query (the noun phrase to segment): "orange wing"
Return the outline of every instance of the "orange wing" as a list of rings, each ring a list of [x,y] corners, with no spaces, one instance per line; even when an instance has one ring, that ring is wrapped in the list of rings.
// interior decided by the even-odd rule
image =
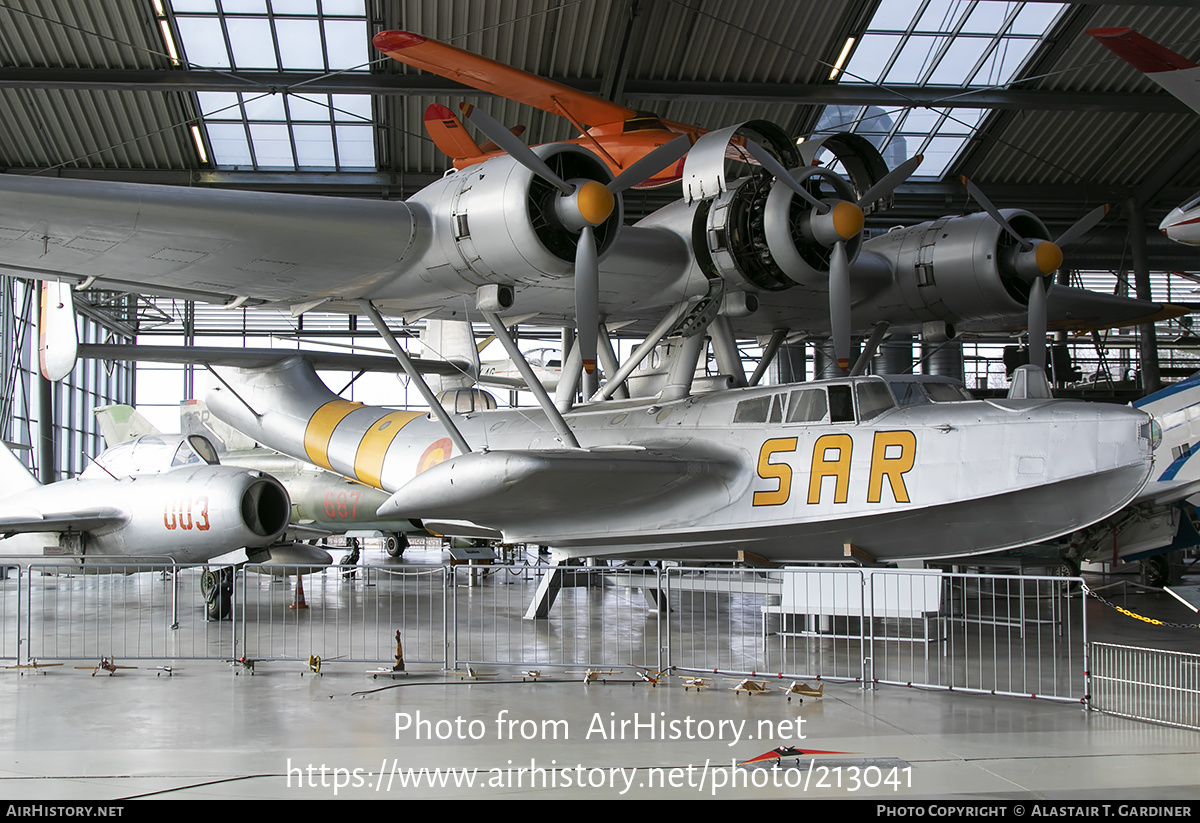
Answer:
[[[636,116],[636,111],[455,47],[404,31],[383,31],[373,37],[373,43],[377,49],[398,61],[487,92],[550,112],[588,126],[622,122]]]

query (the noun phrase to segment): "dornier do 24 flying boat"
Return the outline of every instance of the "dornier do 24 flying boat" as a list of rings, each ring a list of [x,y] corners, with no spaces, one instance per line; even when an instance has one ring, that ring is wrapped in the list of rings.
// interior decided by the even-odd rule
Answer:
[[[467,117],[502,150],[446,175],[403,203],[0,174],[0,271],[22,277],[245,306],[269,306],[367,313],[367,304],[382,315],[480,319],[484,311],[578,328],[578,344],[566,357],[587,372],[606,348],[600,320],[632,323],[631,332],[647,333],[673,315],[663,332],[685,337],[706,331],[728,344],[737,336],[802,334],[833,339],[837,359],[847,367],[853,335],[886,324],[936,337],[974,328],[1088,328],[1141,321],[1163,310],[1162,305],[1046,284],[1062,258],[1059,249],[1104,215],[1094,210],[1055,242],[1035,215],[1017,209],[943,218],[863,241],[863,212],[887,206],[894,188],[915,169],[918,157],[889,172],[875,148],[852,134],[806,143],[803,158],[791,138],[764,120],[705,133],[671,123],[649,129],[605,129],[583,121],[581,111],[608,124],[628,122],[625,115],[575,108],[578,91],[564,105],[571,118],[588,128],[584,139],[529,148],[476,106]],[[625,226],[621,192],[660,179],[682,159],[683,198],[631,226]],[[818,145],[835,150],[850,177],[811,163]],[[656,135],[649,146],[635,141],[635,133]],[[385,31],[375,41],[389,48]]]
[[[954,381],[933,377],[861,377],[768,388],[748,388],[693,395],[688,391],[696,360],[680,357],[667,386],[658,397],[583,405],[557,417],[552,408],[480,411],[463,414],[398,411],[348,402],[329,392],[303,357],[293,357],[274,367],[238,371],[230,380],[236,391],[216,387],[206,399],[212,412],[271,448],[303,458],[391,493],[379,516],[415,518],[436,532],[550,545],[560,559],[585,556],[728,558],[740,550],[768,561],[841,560],[847,542],[877,560],[975,553],[1028,544],[1074,530],[1119,510],[1139,493],[1150,472],[1154,431],[1150,416],[1133,408],[1039,398],[974,401]]]

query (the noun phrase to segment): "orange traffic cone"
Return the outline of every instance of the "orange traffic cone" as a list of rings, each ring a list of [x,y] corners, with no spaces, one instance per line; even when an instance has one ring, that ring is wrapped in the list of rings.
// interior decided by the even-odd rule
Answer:
[[[301,574],[297,574],[297,583],[294,603],[290,604],[289,609],[307,609],[308,607],[306,602],[303,587],[302,578]]]

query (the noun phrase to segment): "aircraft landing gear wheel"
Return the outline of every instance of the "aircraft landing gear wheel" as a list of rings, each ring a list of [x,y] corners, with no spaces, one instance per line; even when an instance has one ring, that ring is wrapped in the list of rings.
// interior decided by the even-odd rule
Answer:
[[[1168,556],[1164,554],[1146,558],[1140,561],[1142,581],[1144,585],[1154,588],[1164,588],[1170,581],[1170,574],[1171,570]]]
[[[224,567],[216,571],[207,569],[202,573],[200,584],[202,595],[206,605],[205,612],[207,621],[218,621],[232,618],[233,571],[232,567]]]
[[[387,536],[384,540],[384,548],[389,557],[400,557],[408,546],[408,539],[406,533],[395,533]]]
[[[1067,578],[1074,578],[1079,576],[1080,572],[1080,565],[1078,560],[1068,557],[1062,557],[1057,565],[1052,568],[1049,573],[1051,576]],[[1073,583],[1065,583],[1065,591],[1072,592],[1077,584]]]

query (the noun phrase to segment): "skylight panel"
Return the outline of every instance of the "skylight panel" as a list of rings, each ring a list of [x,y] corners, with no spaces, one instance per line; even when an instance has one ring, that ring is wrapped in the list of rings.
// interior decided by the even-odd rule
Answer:
[[[885,79],[885,83],[900,84],[915,84],[919,82],[945,45],[946,37],[922,36],[911,36],[906,42]]]
[[[224,34],[219,19],[204,17],[187,17],[175,16],[176,24],[189,62],[200,67],[227,68],[231,66],[229,51],[225,43]]]
[[[274,48],[274,42],[271,31],[271,22],[265,18],[227,17],[225,21],[231,48],[233,64],[239,69],[266,69],[277,70],[279,67]]]
[[[904,39],[898,35],[866,34],[861,40],[845,70],[842,74],[842,82],[855,83],[875,83],[879,81],[884,70],[888,65],[897,47]]]
[[[1065,4],[992,0],[882,0],[840,78],[840,83],[912,86],[943,86],[967,89],[1008,85],[1026,63],[1063,12]],[[830,107],[823,114],[814,136],[835,131],[854,131],[878,146],[890,168],[920,151],[926,158],[915,176],[940,178],[983,120],[983,109],[953,109],[921,113],[897,111],[885,116],[880,108]]]
[[[364,0],[174,0],[171,10],[188,64],[240,71],[300,72],[307,76],[333,71],[368,71],[369,35]],[[376,168],[370,95],[316,94],[298,87],[299,94],[271,93],[262,85],[263,92],[204,92],[197,95],[214,164],[220,167],[296,170],[303,169],[336,170]]]
[[[316,18],[302,19],[282,18],[275,21],[275,26],[279,39],[279,51],[283,69],[287,70],[324,69],[324,50],[321,38],[321,26]]]

